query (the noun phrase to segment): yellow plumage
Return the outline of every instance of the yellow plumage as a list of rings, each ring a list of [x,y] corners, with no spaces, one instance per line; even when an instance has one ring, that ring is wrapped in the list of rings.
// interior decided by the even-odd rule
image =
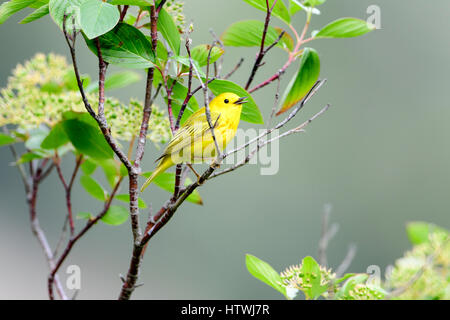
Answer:
[[[176,164],[185,163],[198,163],[215,160],[216,154],[216,149],[213,137],[206,117],[205,106],[191,115],[180,128],[169,143],[164,152],[158,159],[160,161],[157,167],[141,188],[141,192],[160,174]],[[240,97],[233,93],[223,93],[212,100],[210,104],[211,122],[214,127],[214,133],[220,149],[222,151],[235,135],[239,124],[242,107],[245,97]]]

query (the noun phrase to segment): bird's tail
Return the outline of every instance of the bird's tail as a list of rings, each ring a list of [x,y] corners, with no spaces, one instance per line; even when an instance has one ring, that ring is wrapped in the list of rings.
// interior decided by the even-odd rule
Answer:
[[[170,167],[174,165],[174,164],[170,158],[170,157],[166,158],[163,158],[160,162],[155,170],[152,174],[145,182],[141,188],[141,192],[145,190],[153,181],[157,176],[164,172]]]

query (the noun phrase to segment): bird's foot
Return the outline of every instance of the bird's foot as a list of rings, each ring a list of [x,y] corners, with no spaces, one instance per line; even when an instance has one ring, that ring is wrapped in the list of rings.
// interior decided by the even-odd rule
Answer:
[[[197,184],[199,185],[201,185],[205,182],[201,182],[201,177],[192,166],[191,164],[186,164],[196,176],[197,178]]]

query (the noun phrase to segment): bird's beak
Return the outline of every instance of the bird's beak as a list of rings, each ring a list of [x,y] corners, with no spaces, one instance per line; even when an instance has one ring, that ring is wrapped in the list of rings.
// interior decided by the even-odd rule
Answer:
[[[239,105],[246,103],[247,101],[246,102],[247,97],[243,97],[239,98],[236,102],[233,103]]]

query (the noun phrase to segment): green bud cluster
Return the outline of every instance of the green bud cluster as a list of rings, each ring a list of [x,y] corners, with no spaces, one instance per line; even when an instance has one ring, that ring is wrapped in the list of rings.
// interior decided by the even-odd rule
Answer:
[[[320,266],[320,270],[318,274],[312,273],[305,273],[301,270],[303,269],[302,264],[298,265],[294,265],[289,267],[284,271],[280,273],[282,280],[282,285],[302,291],[308,288],[311,288],[311,282],[318,277],[320,277],[320,285],[322,286],[331,285],[333,280],[336,278],[336,274],[332,272],[332,270],[322,266]]]
[[[182,33],[184,32],[185,22],[185,17],[183,11],[184,4],[182,1],[176,0],[168,0],[165,5],[165,9],[173,18],[181,34]]]
[[[30,130],[38,127],[43,124],[51,127],[62,120],[62,114],[67,111],[86,112],[81,96],[78,89],[72,68],[63,56],[52,54],[36,54],[31,60],[19,65],[14,69],[6,87],[0,90],[0,126],[15,125],[24,130]],[[105,103],[105,116],[112,130],[112,134],[119,140],[128,141],[139,134],[143,109],[142,103],[132,99],[127,106],[115,98],[107,97]],[[171,138],[169,121],[162,111],[154,104],[149,124],[149,129],[147,138],[156,143],[164,143]],[[87,99],[95,111],[98,104],[98,93],[87,93]]]
[[[402,294],[393,298],[413,300],[433,299],[450,300],[450,234],[444,230],[440,229],[430,234],[429,241],[416,245],[401,258],[397,260],[394,268],[388,278],[386,285],[393,288],[407,288]],[[412,284],[410,280],[417,278]]]

